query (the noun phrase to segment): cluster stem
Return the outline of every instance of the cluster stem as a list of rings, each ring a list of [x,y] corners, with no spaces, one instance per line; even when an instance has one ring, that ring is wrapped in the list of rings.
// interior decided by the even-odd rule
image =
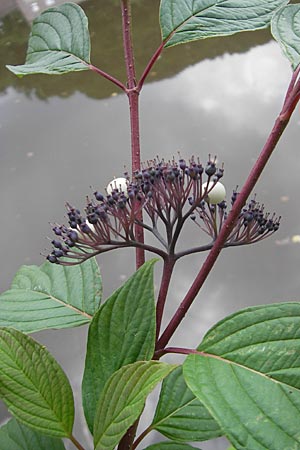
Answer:
[[[160,287],[157,303],[156,310],[156,339],[158,339],[160,331],[164,310],[167,295],[174,267],[176,261],[174,257],[168,255],[164,260],[163,272]]]

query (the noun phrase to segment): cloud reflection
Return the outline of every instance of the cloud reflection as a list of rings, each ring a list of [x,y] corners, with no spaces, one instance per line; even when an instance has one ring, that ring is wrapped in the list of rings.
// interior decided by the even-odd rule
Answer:
[[[273,41],[263,45],[255,47],[242,54],[225,54],[212,60],[206,60],[189,67],[173,78],[165,83],[165,88],[162,92],[163,100],[167,101],[175,97],[181,102],[183,107],[187,107],[195,113],[217,114],[222,116],[227,126],[234,128],[245,125],[249,125],[249,121],[256,117],[255,124],[256,132],[258,123],[265,118],[265,110],[257,106],[262,105],[266,108],[270,107],[274,108],[274,102],[280,107],[282,93],[288,84],[291,74],[289,63],[282,55],[278,45]]]

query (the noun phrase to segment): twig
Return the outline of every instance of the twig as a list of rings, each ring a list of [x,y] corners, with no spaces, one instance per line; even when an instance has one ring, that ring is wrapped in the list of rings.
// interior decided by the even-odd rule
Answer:
[[[111,75],[102,70],[95,66],[91,64],[88,65],[88,66],[90,70],[91,70],[105,78],[113,83],[119,87],[124,91],[126,91],[126,86],[120,81]]]
[[[85,450],[85,449],[77,440],[72,434],[70,438],[69,438],[74,445],[78,450]]]

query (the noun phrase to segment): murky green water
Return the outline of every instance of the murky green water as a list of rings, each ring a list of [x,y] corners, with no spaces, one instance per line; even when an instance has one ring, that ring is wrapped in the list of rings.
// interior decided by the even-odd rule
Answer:
[[[64,201],[83,207],[86,195],[94,188],[103,188],[112,177],[122,174],[125,166],[129,167],[129,130],[127,112],[127,99],[114,86],[92,73],[85,72],[57,77],[35,76],[18,79],[4,69],[4,64],[23,63],[29,27],[16,11],[3,19],[0,34],[0,122],[1,144],[0,156],[1,258],[1,290],[7,289],[15,272],[21,264],[41,264],[48,244],[45,236],[52,236],[49,222],[64,221]],[[144,161],[157,155],[168,159],[180,151],[182,156],[198,155],[205,163],[208,153],[216,154],[225,164],[224,182],[229,192],[242,183],[264,143],[280,108],[291,74],[289,65],[267,31],[245,33],[229,38],[208,40],[166,50],[152,71],[141,97],[141,120],[142,152]],[[224,250],[199,297],[171,343],[186,347],[196,346],[207,329],[224,316],[245,306],[289,300],[299,300],[300,245],[297,237],[300,233],[299,186],[300,161],[299,156],[300,118],[299,107],[256,189],[258,199],[266,205],[266,209],[283,217],[280,230],[269,239],[253,246]],[[92,37],[92,62],[124,81],[119,4],[110,0],[94,1],[81,3],[89,18]],[[63,365],[77,391],[80,387],[86,328],[75,330],[39,333],[38,338],[47,345]],[[141,73],[148,59],[159,43],[159,31],[157,20],[159,1],[141,0],[134,3],[134,39],[136,47],[137,72]],[[104,278],[106,296],[134,271],[134,255],[130,252],[119,252],[116,258],[109,254],[99,260]],[[178,264],[170,293],[168,313],[170,317],[199,269],[204,256],[191,256]],[[200,445],[203,450],[226,449],[226,441],[221,439],[216,442]],[[186,237],[188,244],[201,240],[197,227],[190,229]]]

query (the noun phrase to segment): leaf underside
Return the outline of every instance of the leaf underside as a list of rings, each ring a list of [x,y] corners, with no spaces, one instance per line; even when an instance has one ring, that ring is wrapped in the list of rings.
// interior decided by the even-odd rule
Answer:
[[[274,37],[279,44],[284,53],[291,63],[293,70],[296,69],[300,62],[300,7],[299,3],[294,5],[289,5],[286,7],[279,10],[274,16],[271,23],[271,30]]]
[[[160,21],[162,33],[162,39],[166,42],[165,47],[168,47],[179,44],[200,39],[225,35],[229,35],[243,31],[249,31],[264,28],[269,25],[272,16],[277,9],[287,4],[289,0],[180,0],[162,0],[160,10]]]
[[[82,9],[77,5],[73,3],[66,3],[56,7],[51,8],[45,11],[33,21],[32,28],[29,40],[25,64],[16,66],[7,66],[8,69],[19,76],[37,73],[52,74],[61,74],[69,72],[85,70],[89,69],[90,59],[90,42],[87,19]]]

